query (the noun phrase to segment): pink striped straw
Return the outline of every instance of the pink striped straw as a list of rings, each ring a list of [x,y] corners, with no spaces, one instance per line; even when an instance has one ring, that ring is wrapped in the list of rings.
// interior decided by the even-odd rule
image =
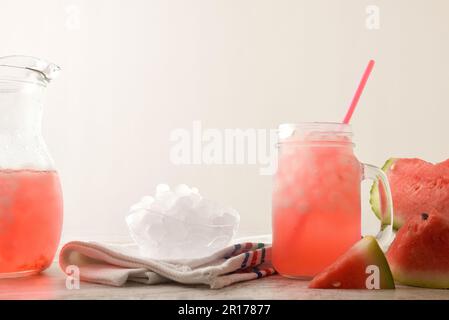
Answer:
[[[358,103],[361,96],[363,92],[369,77],[372,71],[375,64],[375,60],[370,60],[368,65],[365,71],[358,87],[353,98],[346,115],[343,121],[344,124],[349,124],[350,121]]]

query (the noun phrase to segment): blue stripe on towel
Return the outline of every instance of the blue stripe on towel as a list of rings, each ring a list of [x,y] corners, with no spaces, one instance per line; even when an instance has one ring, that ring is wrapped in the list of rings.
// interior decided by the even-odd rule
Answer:
[[[246,267],[248,260],[250,255],[248,251],[247,253],[246,251],[244,259],[241,266],[242,269]]]
[[[235,256],[236,252],[241,249],[241,244],[235,244],[234,247],[233,251],[228,255],[227,255],[223,258],[228,259],[231,258],[229,257]]]
[[[253,272],[257,274],[257,278],[259,279],[260,278],[263,276],[259,269],[256,267],[254,267],[253,270]]]

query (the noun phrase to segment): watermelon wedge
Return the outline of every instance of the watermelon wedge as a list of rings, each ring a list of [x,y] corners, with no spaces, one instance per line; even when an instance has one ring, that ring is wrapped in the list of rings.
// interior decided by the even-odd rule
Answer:
[[[449,217],[435,212],[433,213],[423,213],[419,216],[411,218],[399,231],[387,254],[387,258],[390,264],[394,279],[402,284],[421,287],[436,288],[449,288]]]
[[[420,216],[421,213],[432,211],[444,214],[449,215],[449,159],[439,164],[433,164],[420,159],[392,158],[385,163],[382,169],[386,172],[390,185],[392,193],[394,210],[394,228],[398,229],[402,226],[412,217]],[[383,215],[387,221],[384,223],[389,223],[389,214],[381,215],[381,205],[379,189],[379,184],[376,182],[372,185],[370,202],[372,209],[379,219]]]
[[[394,289],[395,287],[393,278],[387,261],[375,238],[368,235],[358,242],[350,249],[330,266],[314,278],[309,284],[309,288],[320,289],[372,289],[372,284],[377,289]],[[375,281],[373,275],[378,278]]]

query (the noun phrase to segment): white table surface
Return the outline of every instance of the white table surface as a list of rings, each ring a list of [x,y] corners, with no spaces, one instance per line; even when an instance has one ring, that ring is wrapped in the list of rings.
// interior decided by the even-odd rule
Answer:
[[[227,300],[246,299],[445,299],[449,300],[449,290],[437,290],[407,287],[400,286],[395,290],[370,291],[366,290],[315,290],[307,289],[307,282],[303,281],[287,279],[277,275],[253,281],[241,283],[219,290],[212,290],[205,286],[189,286],[174,284],[165,284],[150,286],[133,283],[121,288],[112,287],[96,284],[81,282],[80,289],[68,290],[65,283],[67,279],[55,262],[50,269],[39,275],[25,278],[0,280],[0,299],[223,299]]]

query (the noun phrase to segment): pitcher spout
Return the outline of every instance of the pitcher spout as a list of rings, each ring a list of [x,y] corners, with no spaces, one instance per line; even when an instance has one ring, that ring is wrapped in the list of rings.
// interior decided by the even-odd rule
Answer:
[[[13,77],[21,77],[30,78],[30,73],[36,73],[37,79],[42,81],[45,84],[50,82],[57,77],[61,69],[60,67],[55,64],[42,59],[30,56],[14,55],[9,56],[0,57],[0,67],[6,67],[18,69],[22,69],[24,71],[28,71],[20,75],[16,72]],[[28,79],[22,79],[26,81]]]

